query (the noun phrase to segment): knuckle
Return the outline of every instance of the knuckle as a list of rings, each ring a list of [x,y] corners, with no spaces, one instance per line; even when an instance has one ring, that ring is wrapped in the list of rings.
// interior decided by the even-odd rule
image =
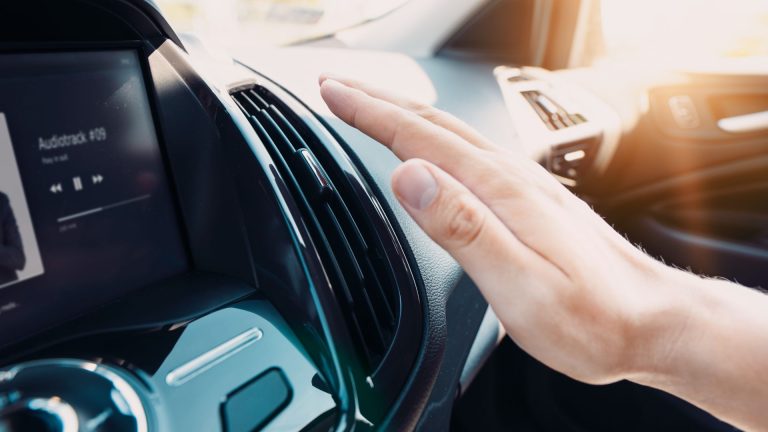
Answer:
[[[402,132],[406,134],[410,134],[418,131],[422,129],[423,123],[419,117],[410,112],[406,111],[400,111],[400,127]]]
[[[553,200],[556,204],[560,204],[559,183],[552,176],[536,163],[528,160],[520,160],[501,158],[494,161],[496,170],[499,175],[498,179],[503,185],[504,195],[513,198],[527,200],[544,197]]]
[[[434,123],[442,123],[452,116],[444,111],[431,105],[420,102],[411,101],[408,105],[408,110],[427,121]]]
[[[501,161],[491,159],[490,164],[490,169],[486,170],[485,178],[483,178],[483,183],[488,189],[493,191],[496,196],[500,198],[528,198],[532,191],[530,180],[524,176],[519,174],[513,167]]]
[[[392,128],[392,134],[388,140],[393,151],[397,152],[400,146],[403,142],[408,140],[408,136],[412,134],[413,127],[411,123],[407,117],[401,114],[397,117],[394,128]]]
[[[349,117],[350,122],[349,120],[350,125],[356,128],[360,128],[360,118],[359,120],[360,109],[358,106],[354,105],[351,107],[351,111]]]
[[[408,110],[420,115],[424,113],[434,108],[430,105],[413,99],[408,99],[405,105]]]
[[[412,117],[406,113],[399,113],[394,126],[391,137],[388,140],[391,144],[392,149],[397,152],[402,144],[410,142],[418,130],[418,123],[414,121]]]
[[[413,106],[413,112],[425,119],[430,121],[434,121],[438,120],[446,114],[444,112],[432,106],[416,102]]]
[[[480,236],[484,228],[485,222],[483,213],[477,204],[464,195],[459,194],[452,197],[447,202],[443,213],[444,217],[444,221],[442,237],[456,246],[461,247],[467,246],[475,242]]]

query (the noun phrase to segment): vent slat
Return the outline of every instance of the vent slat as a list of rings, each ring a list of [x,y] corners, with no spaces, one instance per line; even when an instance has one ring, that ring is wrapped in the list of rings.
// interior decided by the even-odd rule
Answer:
[[[286,136],[289,137],[297,148],[307,148],[307,144],[301,136],[292,125],[280,111],[276,106],[270,105],[268,109],[272,117],[281,128]]]
[[[373,284],[373,288],[368,289],[369,292],[372,292],[378,303],[384,306],[376,309],[379,313],[379,320],[385,322],[390,326],[395,326],[395,311],[393,310],[393,306],[390,300],[386,294],[379,278],[368,278],[367,285],[369,288]],[[370,265],[373,272],[376,272],[369,260],[367,265]]]
[[[377,237],[370,235],[372,228],[366,224],[366,215],[353,192],[346,176],[319,139],[312,134],[300,118],[268,90],[259,85],[244,90],[233,92],[232,96],[238,106],[249,118],[254,128],[272,156],[300,207],[320,253],[330,281],[343,302],[342,307],[361,356],[371,373],[383,358],[392,342],[397,324],[399,295],[386,260],[381,259],[385,254],[377,242]]]
[[[285,159],[290,163],[289,167],[292,166],[293,160],[293,154],[296,150],[293,143],[288,138],[275,120],[270,112],[266,110],[261,110],[256,115],[257,118],[268,131],[273,141],[277,144]]]
[[[254,105],[260,108],[261,109],[266,109],[269,105],[257,92],[252,89],[247,92],[245,92],[245,95],[250,98],[254,101]]]
[[[284,157],[278,150],[274,141],[267,131],[255,116],[251,116],[252,123],[263,142],[267,143],[271,150],[271,154],[285,167],[289,166]],[[344,280],[340,280],[340,284],[345,298],[349,304],[354,304],[354,297]],[[330,256],[329,260],[338,274],[341,274],[341,269],[335,256]],[[283,175],[288,177],[297,188],[299,186],[298,182],[291,172],[287,171]],[[321,243],[329,244],[324,232],[319,232]],[[299,192],[298,197],[308,208],[309,204],[305,196]],[[327,249],[331,249],[329,245]]]
[[[363,235],[358,227],[354,222],[354,218],[349,210],[339,195],[335,195],[333,201],[331,203],[338,212],[343,214],[342,219],[350,221],[347,225],[349,230],[352,235],[353,241],[359,246],[361,250],[365,252],[369,250],[367,243]]]
[[[250,113],[253,114],[260,112],[262,109],[257,103],[257,101],[251,96],[247,94],[242,94],[235,100],[239,100],[241,108],[244,108]],[[247,106],[249,108],[245,108]]]
[[[338,234],[340,241],[340,243],[354,270],[354,275],[359,283],[365,283],[366,278],[359,263],[355,258],[355,254],[347,238],[341,225],[331,209],[327,206],[324,206],[325,215],[327,216],[332,226]]]
[[[330,264],[332,272],[330,276],[335,286],[341,288],[341,293],[349,308],[355,308],[356,301],[349,286],[341,275],[345,274],[333,253],[333,249],[324,232],[321,231],[317,233],[319,242],[327,252],[325,258],[326,265]],[[286,170],[289,166],[284,156],[279,150],[273,139],[256,116],[250,116],[251,123],[262,140],[267,145],[270,152],[283,168],[283,175],[287,177],[298,188],[298,182],[291,172]],[[363,341],[370,339],[370,331],[364,330],[370,326],[363,325],[357,315],[350,314],[353,333],[358,340]],[[366,361],[370,364],[375,360],[375,354],[370,351],[367,346],[363,346],[362,353]],[[295,193],[305,206],[310,207],[306,198],[299,190]],[[361,299],[360,304],[366,305],[365,299]],[[314,224],[318,224],[316,218]]]
[[[387,343],[382,326],[376,313],[375,314],[375,309],[367,290],[362,286],[359,292],[361,293],[370,313],[360,314],[357,316],[368,318],[371,322],[371,328],[374,333],[370,336],[374,339],[372,341],[369,337],[366,342],[374,342],[376,345],[376,352],[384,354],[383,353],[386,349]]]
[[[384,292],[383,288],[379,282],[379,278],[375,276],[376,271],[373,265],[367,256],[366,251],[359,246],[355,252],[345,235],[343,241],[348,254],[352,256],[355,263],[356,272],[359,272],[364,289],[367,293],[373,309],[373,313],[377,316],[377,322],[385,322],[389,325],[394,325],[394,313],[389,299]],[[334,210],[326,204],[325,209],[337,230],[343,235],[345,231],[338,217],[334,214]],[[374,276],[365,278],[361,266],[366,266],[366,272]]]
[[[342,267],[343,277],[349,285],[359,287],[353,294],[355,297],[355,304],[360,305],[357,315],[359,320],[364,326],[363,330],[366,334],[368,342],[374,341],[378,350],[385,350],[386,340],[380,319],[378,310],[365,287],[367,279],[356,259],[354,253],[346,240],[344,233],[331,211],[325,213],[325,215],[329,220],[329,228],[336,228],[334,233],[341,248],[341,250],[335,248],[335,252],[339,252],[339,259],[344,261],[347,265]],[[326,234],[330,236],[331,232]]]
[[[578,113],[568,113],[562,106],[546,95],[537,90],[527,90],[520,93],[526,100],[549,129],[554,131],[577,125],[586,121],[582,115]]]

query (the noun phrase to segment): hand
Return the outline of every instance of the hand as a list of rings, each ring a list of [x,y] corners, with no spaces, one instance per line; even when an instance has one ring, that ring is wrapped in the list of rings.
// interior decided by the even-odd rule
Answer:
[[[646,255],[611,228],[589,206],[557,182],[546,170],[522,154],[494,145],[464,123],[446,113],[351,80],[321,78],[321,94],[333,114],[390,148],[404,162],[392,175],[392,188],[403,206],[428,235],[449,252],[471,276],[500,319],[509,336],[524,350],[550,367],[583,382],[598,384],[626,379],[663,389],[744,427],[768,428],[768,412],[762,408],[768,397],[768,296],[725,281],[708,280],[668,267]]]
[[[643,326],[662,305],[668,293],[658,284],[665,268],[636,249],[602,220],[591,208],[561,185],[542,167],[525,156],[492,144],[464,123],[445,113],[349,80],[344,83],[328,79],[322,83],[321,92],[331,110],[343,120],[381,142],[406,162],[393,175],[392,186],[399,200],[419,225],[457,260],[477,284],[501,320],[507,332],[524,350],[551,367],[583,382],[606,383],[625,378],[638,368],[632,353],[645,348],[637,343],[647,339]]]

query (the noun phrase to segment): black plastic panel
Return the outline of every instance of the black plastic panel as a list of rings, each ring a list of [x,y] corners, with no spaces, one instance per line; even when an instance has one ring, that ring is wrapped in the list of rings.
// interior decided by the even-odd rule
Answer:
[[[221,409],[224,432],[249,432],[260,429],[265,424],[290,401],[292,391],[283,373],[278,369],[272,369],[262,374],[239,388],[228,396]]]

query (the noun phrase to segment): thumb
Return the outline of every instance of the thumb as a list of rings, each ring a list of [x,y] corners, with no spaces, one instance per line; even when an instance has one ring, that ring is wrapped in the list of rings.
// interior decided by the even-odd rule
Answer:
[[[520,278],[526,262],[534,258],[531,251],[521,243],[486,205],[462,184],[433,164],[419,159],[411,159],[397,168],[392,176],[392,188],[399,201],[422,229],[437,243],[451,254],[478,285],[487,287],[506,286],[515,279]],[[495,293],[486,292],[486,296],[491,303]]]

